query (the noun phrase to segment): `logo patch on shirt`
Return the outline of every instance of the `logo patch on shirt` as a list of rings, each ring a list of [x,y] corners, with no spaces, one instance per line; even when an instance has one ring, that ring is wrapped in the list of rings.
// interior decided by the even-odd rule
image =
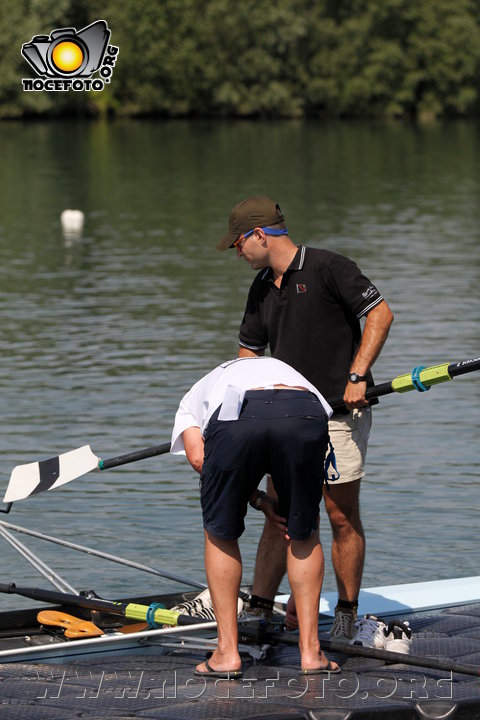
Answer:
[[[371,285],[370,285],[365,292],[362,293],[362,296],[366,299],[367,299],[376,293],[377,290],[376,290],[375,286]]]
[[[306,284],[302,283],[297,283],[296,286],[296,290],[297,294],[307,293],[307,288]]]

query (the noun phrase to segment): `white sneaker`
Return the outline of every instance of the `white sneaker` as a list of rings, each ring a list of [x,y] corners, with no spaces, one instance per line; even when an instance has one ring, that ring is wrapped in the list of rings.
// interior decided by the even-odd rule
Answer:
[[[412,640],[412,631],[407,621],[403,622],[392,620],[384,631],[385,637],[385,650],[398,653],[409,654]]]
[[[209,590],[207,588],[197,596],[191,600],[182,602],[171,608],[171,610],[180,612],[182,614],[213,620],[215,620],[215,615]],[[237,610],[237,614],[240,614],[243,608],[243,601],[238,597]]]
[[[333,624],[329,634],[330,638],[341,643],[349,643],[354,634],[354,630],[356,618],[356,614],[355,610],[349,610],[336,607],[335,610],[335,616]]]
[[[380,619],[373,615],[366,615],[355,623],[356,632],[354,636],[348,644],[380,649],[385,649],[386,637],[385,632],[387,625]]]
[[[388,625],[381,619],[373,615],[368,615],[354,623],[357,631],[350,644],[379,649],[406,654],[410,653],[410,647],[412,639],[412,632],[408,623],[395,620],[390,621]]]

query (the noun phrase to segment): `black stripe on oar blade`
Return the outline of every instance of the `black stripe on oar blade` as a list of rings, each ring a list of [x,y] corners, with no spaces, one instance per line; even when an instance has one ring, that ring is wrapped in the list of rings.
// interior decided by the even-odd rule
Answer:
[[[60,474],[60,463],[59,456],[57,456],[46,460],[38,462],[39,474],[39,483],[31,493],[31,496],[50,489],[58,479]]]

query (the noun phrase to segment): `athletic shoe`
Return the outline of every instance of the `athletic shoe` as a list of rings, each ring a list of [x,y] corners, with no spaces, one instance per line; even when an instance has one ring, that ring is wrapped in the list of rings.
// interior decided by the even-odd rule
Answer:
[[[215,615],[212,602],[208,588],[207,588],[192,600],[182,602],[170,609],[173,611],[177,611],[182,614],[211,620],[215,620]],[[243,606],[243,601],[238,597],[237,614],[241,613]]]
[[[356,645],[379,649],[385,649],[386,637],[385,630],[388,628],[384,621],[373,615],[366,615],[355,623],[356,632],[354,636],[349,642],[350,645]]]
[[[335,607],[335,616],[333,624],[329,634],[331,639],[341,643],[348,643],[354,634],[354,627],[356,619],[356,611],[343,608]]]
[[[385,650],[398,653],[409,654],[412,640],[412,632],[408,622],[401,622],[393,619],[384,630],[385,638]]]
[[[409,654],[412,637],[412,632],[408,623],[395,620],[390,621],[388,625],[381,619],[373,615],[366,615],[365,617],[357,621],[355,625],[357,632],[349,644],[379,649],[391,652],[396,652],[405,654]]]

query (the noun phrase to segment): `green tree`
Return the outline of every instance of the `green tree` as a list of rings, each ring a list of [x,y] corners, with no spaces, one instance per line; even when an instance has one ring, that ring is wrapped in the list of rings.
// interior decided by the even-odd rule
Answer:
[[[466,116],[478,113],[480,103],[477,78],[480,70],[480,8],[476,0],[416,0],[297,0],[245,0],[235,4],[228,0],[105,0],[4,0],[0,20],[0,116],[84,114],[239,117],[405,117]],[[59,27],[73,26],[79,29],[99,19],[106,19],[112,32],[111,43],[120,47],[112,83],[101,92],[23,92],[20,78],[32,75],[19,50],[35,34],[46,34]]]
[[[399,95],[400,99],[406,98],[407,106],[418,115],[425,116],[446,114],[451,115],[465,115],[476,112],[479,104],[478,85],[478,75],[480,67],[480,34],[478,5],[467,0],[458,0],[454,4],[444,0],[438,0],[434,3],[423,0],[420,4],[409,9],[411,31],[406,42],[406,54],[408,58],[408,67],[403,76]]]
[[[479,19],[476,5],[466,0],[454,4],[446,0],[419,0],[416,4],[406,0],[372,0],[357,2],[351,1],[327,9],[328,17],[317,11],[311,13],[308,66],[309,76],[306,86],[307,113],[346,116],[434,116],[444,114],[462,115],[475,112],[478,107],[478,93],[475,80],[480,66]]]

